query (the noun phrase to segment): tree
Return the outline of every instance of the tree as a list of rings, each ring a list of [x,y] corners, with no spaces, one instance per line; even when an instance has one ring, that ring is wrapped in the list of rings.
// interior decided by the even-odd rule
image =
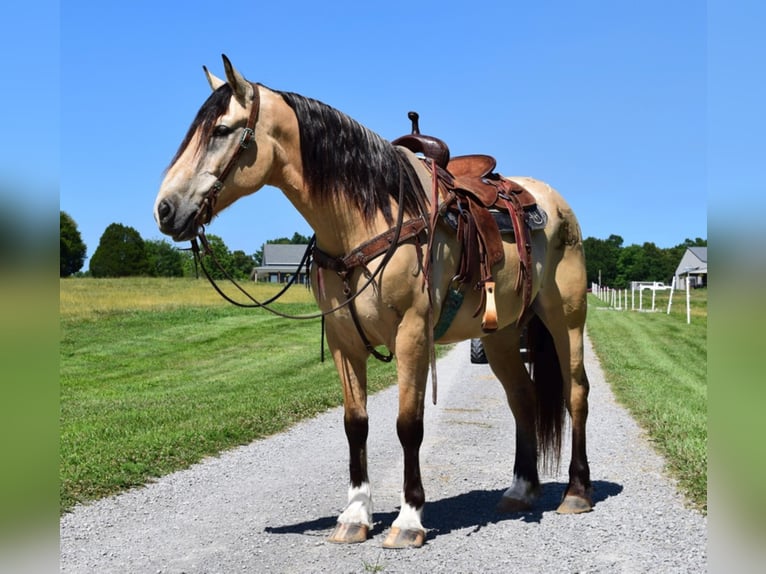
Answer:
[[[204,248],[200,246],[202,253],[202,263],[210,276],[215,279],[225,279],[227,273],[233,277],[240,277],[235,269],[234,260],[230,251],[221,237],[213,234],[207,234],[206,236],[212,255],[205,253]],[[187,264],[189,270],[193,274],[196,272],[198,276],[203,276],[201,268],[198,272],[195,268],[195,264],[193,258]]]
[[[90,262],[90,272],[95,277],[115,277],[148,275],[150,271],[145,244],[138,231],[131,227],[116,223],[112,223],[107,227]]]
[[[607,285],[617,288],[627,288],[632,280],[652,280],[649,273],[649,267],[644,249],[640,246],[634,244],[620,250],[617,260],[617,274],[613,282]]]
[[[79,231],[75,222],[67,213],[60,211],[60,277],[67,277],[79,271],[83,266],[87,250],[86,246],[82,240]]]
[[[587,280],[588,285],[595,282],[600,284],[614,286],[617,275],[617,264],[618,258],[623,242],[623,237],[612,234],[608,239],[604,240],[588,237],[583,242],[584,252],[585,250]]]
[[[232,252],[231,257],[232,275],[237,278],[244,279],[249,278],[255,265],[253,257],[246,255],[244,251],[240,250]]]
[[[184,258],[181,251],[176,248],[165,240],[150,240],[145,242],[148,262],[148,271],[151,276],[164,277],[180,277],[184,275],[183,260]]]

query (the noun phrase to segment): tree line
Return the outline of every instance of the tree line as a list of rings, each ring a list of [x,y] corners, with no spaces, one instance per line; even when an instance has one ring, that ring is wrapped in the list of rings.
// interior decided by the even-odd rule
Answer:
[[[641,245],[634,244],[623,247],[624,240],[621,236],[612,234],[605,240],[588,237],[583,242],[585,252],[588,286],[594,283],[615,288],[628,288],[631,281],[659,281],[669,285],[680,261],[688,247],[696,247],[707,246],[707,240],[702,238],[686,239],[682,243],[670,248],[660,248],[651,242],[646,242]]]
[[[88,271],[83,271],[87,248],[82,239],[74,219],[62,210],[60,216],[60,277],[79,276],[106,277],[147,276],[162,277],[196,277],[201,271],[197,269],[192,252],[187,248],[179,248],[164,239],[144,240],[136,229],[119,223],[112,223],[105,230],[94,253],[90,259]],[[211,276],[219,280],[226,274],[237,279],[248,279],[254,268],[261,265],[263,260],[263,248],[250,255],[241,250],[230,251],[221,237],[208,233],[207,239],[216,260],[220,263],[221,269],[214,265],[206,265]],[[271,240],[266,243],[307,244],[310,239],[296,232],[291,238],[284,237]]]
[[[188,250],[178,248],[165,240],[144,240],[134,228],[117,223],[110,224],[103,233],[86,272],[82,271],[87,249],[81,238],[75,222],[69,215],[60,211],[60,276],[85,275],[96,277],[148,276],[167,277],[195,277],[198,273],[192,253]],[[584,240],[588,285],[595,283],[616,288],[628,287],[633,280],[670,282],[687,247],[707,246],[707,239],[687,239],[676,247],[660,248],[650,242],[625,246],[623,238],[618,235],[610,235],[606,240],[589,237]],[[254,268],[263,263],[263,248],[250,255],[240,250],[230,251],[220,236],[208,235],[208,240],[215,257],[227,273],[238,279],[249,278]],[[266,242],[281,244],[307,244],[310,239],[296,232],[291,238],[281,237]],[[221,279],[224,272],[213,266],[207,266],[213,278]]]

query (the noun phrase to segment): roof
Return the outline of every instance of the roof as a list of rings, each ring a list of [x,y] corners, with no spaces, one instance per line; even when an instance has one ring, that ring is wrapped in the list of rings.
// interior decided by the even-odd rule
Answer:
[[[290,266],[294,269],[301,261],[307,249],[307,245],[285,244],[265,244],[263,254],[263,263],[262,267],[266,268],[271,267]]]
[[[707,263],[707,246],[702,246],[700,247],[688,247],[687,249],[693,253],[701,262]]]
[[[707,246],[699,247],[688,247],[680,261],[676,270],[675,275],[680,276],[689,274],[692,275],[707,274]]]

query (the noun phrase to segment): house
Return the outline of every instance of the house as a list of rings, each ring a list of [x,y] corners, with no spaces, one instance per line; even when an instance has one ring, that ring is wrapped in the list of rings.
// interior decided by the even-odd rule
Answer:
[[[690,287],[694,288],[707,286],[707,247],[687,247],[686,251],[683,256],[675,272],[676,286],[677,289],[685,289],[687,279]]]
[[[263,258],[262,265],[254,269],[251,275],[251,279],[273,283],[284,283],[290,280],[298,267],[307,249],[308,245],[284,244],[265,244],[263,250]],[[305,284],[309,283],[307,272],[305,268],[301,270],[297,283]]]

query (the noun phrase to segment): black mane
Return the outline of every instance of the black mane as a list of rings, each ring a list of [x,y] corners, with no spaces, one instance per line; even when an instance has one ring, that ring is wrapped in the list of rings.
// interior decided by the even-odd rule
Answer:
[[[400,175],[405,185],[404,206],[406,214],[417,216],[424,212],[423,196],[419,189],[412,189],[406,174],[402,172],[402,164],[400,154],[391,143],[341,112],[320,102],[294,93],[280,92],[284,100],[295,111],[299,126],[304,179],[313,193],[328,199],[339,195],[355,205],[361,212],[366,221],[371,222],[379,209],[389,223],[393,222],[390,204],[391,199],[398,201],[400,190]]]

